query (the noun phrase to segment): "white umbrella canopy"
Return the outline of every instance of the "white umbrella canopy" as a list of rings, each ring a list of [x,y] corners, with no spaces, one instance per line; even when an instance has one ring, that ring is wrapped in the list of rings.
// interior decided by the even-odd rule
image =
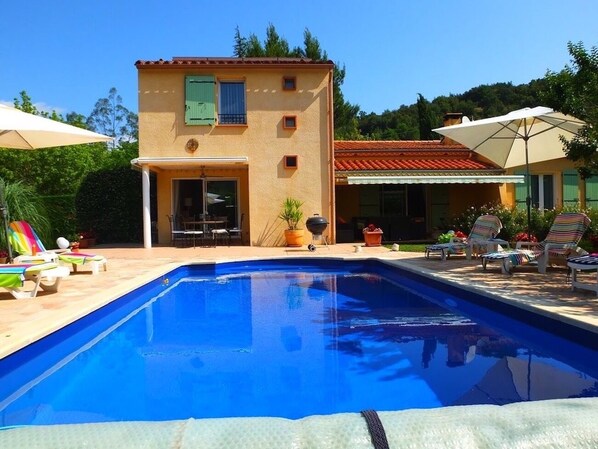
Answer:
[[[514,111],[502,116],[488,118],[435,129],[434,131],[466,146],[501,167],[506,168],[525,166],[526,174],[528,235],[531,231],[531,208],[530,175],[529,164],[562,158],[566,156],[560,136],[571,138],[587,123],[572,116],[563,114],[546,107],[539,106],[532,108],[526,108]]]
[[[566,157],[559,136],[570,138],[578,132],[586,123],[574,117],[563,114],[546,107],[539,106],[534,108],[526,108],[511,112],[505,115],[434,129],[433,131],[448,137],[470,148],[501,167],[508,168]],[[532,140],[528,150],[528,140]]]
[[[84,143],[103,142],[111,140],[113,138],[43,117],[27,113],[5,105],[0,105],[0,148],[33,149],[80,144]]]

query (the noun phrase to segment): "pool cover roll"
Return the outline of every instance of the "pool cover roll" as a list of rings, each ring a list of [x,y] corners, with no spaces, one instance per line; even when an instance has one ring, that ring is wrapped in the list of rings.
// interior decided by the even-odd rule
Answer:
[[[372,449],[373,445],[365,420],[357,412],[322,416],[312,416],[296,420],[277,418],[232,418],[155,422],[119,422],[22,427],[0,430],[0,447],[13,449],[24,448],[98,448],[241,449],[283,449],[287,448],[340,449]],[[598,398],[543,401],[511,404],[503,406],[482,405],[410,410],[394,412],[377,412],[386,432],[390,448],[514,448],[525,447],[580,448],[598,447]]]

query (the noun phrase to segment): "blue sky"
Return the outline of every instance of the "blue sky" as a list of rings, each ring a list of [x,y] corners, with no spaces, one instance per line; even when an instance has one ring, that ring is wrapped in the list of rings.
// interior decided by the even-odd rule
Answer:
[[[308,27],[332,60],[344,64],[347,72],[343,90],[346,100],[361,107],[362,111],[379,113],[416,102],[418,92],[430,101],[440,95],[459,94],[479,85],[500,82],[525,83],[544,76],[547,70],[559,71],[571,61],[566,46],[568,41],[583,42],[586,48],[598,46],[598,2],[594,0],[504,0],[500,1],[470,0],[380,0],[358,1],[309,0],[293,1],[235,0],[224,2],[200,0],[77,0],[23,0],[3,2],[2,15],[5,19],[0,30],[0,102],[9,103],[24,89],[39,107],[64,113],[73,111],[89,116],[97,99],[107,97],[110,87],[116,87],[126,107],[137,113],[137,72],[133,63],[138,60],[170,59],[174,56],[232,56],[235,30],[238,25],[242,35],[256,34],[263,42],[267,25],[271,22],[292,47],[303,44],[303,31]]]

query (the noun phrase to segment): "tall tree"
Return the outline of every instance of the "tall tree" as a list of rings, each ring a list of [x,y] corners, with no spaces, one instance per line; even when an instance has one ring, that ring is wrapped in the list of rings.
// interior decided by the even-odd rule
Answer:
[[[575,43],[568,42],[568,49],[572,58],[571,65],[567,65],[561,72],[548,72],[546,77],[547,85],[543,97],[547,105],[554,109],[581,119],[588,123],[580,131],[577,136],[569,140],[562,138],[567,157],[577,163],[580,174],[585,177],[598,174],[598,154],[596,150],[598,146],[598,47],[593,47],[587,51],[582,43]]]
[[[116,88],[112,87],[109,91],[108,97],[99,99],[96,103],[92,112],[86,121],[89,128],[97,132],[113,137],[114,141],[112,143],[113,148],[117,146],[124,141],[138,140],[138,120],[137,115],[127,109],[122,103],[122,98],[118,93]]]
[[[237,27],[235,33],[234,56],[239,57],[303,57],[318,61],[328,61],[328,54],[321,49],[319,42],[307,28],[304,32],[304,46],[291,49],[287,41],[277,33],[274,25],[269,24],[266,31],[266,39],[262,45],[255,34],[250,34],[248,38],[244,38]],[[334,114],[335,139],[356,139],[361,138],[357,125],[357,115],[360,109],[358,105],[353,105],[345,100],[341,88],[345,78],[345,66],[336,62],[334,69],[333,80]]]
[[[433,129],[433,120],[431,112],[429,106],[429,102],[424,98],[422,94],[418,94],[417,105],[418,116],[419,130],[419,134],[420,140],[432,140],[433,136],[432,127]]]

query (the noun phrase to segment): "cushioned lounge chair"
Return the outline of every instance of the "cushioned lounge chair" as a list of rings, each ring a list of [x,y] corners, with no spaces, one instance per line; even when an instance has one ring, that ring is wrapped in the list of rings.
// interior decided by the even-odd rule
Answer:
[[[489,253],[482,256],[482,265],[485,270],[488,262],[499,261],[502,265],[502,272],[506,274],[511,272],[513,267],[531,263],[537,263],[539,273],[546,273],[548,265],[557,264],[566,266],[568,257],[584,254],[588,253],[577,245],[592,221],[583,213],[562,213],[556,217],[545,239],[541,242],[518,242],[515,250],[500,252]],[[523,249],[523,246],[528,246],[528,249]]]
[[[60,261],[64,263],[71,264],[74,272],[78,272],[78,266],[89,266],[93,275],[98,274],[101,266],[105,272],[107,269],[107,259],[103,256],[95,254],[91,254],[78,252],[72,252],[59,253],[58,256]]]
[[[69,270],[65,267],[60,267],[56,262],[43,262],[35,264],[0,264],[0,286],[13,295],[16,299],[31,298],[35,298],[40,287],[46,291],[53,292],[57,292],[61,279],[69,275]],[[25,281],[31,281],[35,284],[32,290],[23,290]]]
[[[494,239],[502,228],[502,224],[499,218],[493,215],[482,215],[476,219],[470,233],[466,239],[456,239],[447,243],[442,243],[426,246],[425,257],[428,259],[431,253],[439,253],[442,260],[444,260],[453,254],[465,254],[467,259],[471,259],[474,253],[480,252],[481,248],[487,249],[488,247],[493,248],[503,241],[495,241]]]
[[[30,224],[24,221],[17,221],[10,223],[9,227],[10,233],[9,237],[13,247],[20,255],[14,259],[16,263],[47,262],[55,262],[60,261],[72,265],[74,273],[79,265],[85,265],[91,267],[92,274],[97,274],[101,265],[106,272],[107,266],[107,260],[101,255],[73,252],[59,249],[53,250],[46,250],[43,244]]]

